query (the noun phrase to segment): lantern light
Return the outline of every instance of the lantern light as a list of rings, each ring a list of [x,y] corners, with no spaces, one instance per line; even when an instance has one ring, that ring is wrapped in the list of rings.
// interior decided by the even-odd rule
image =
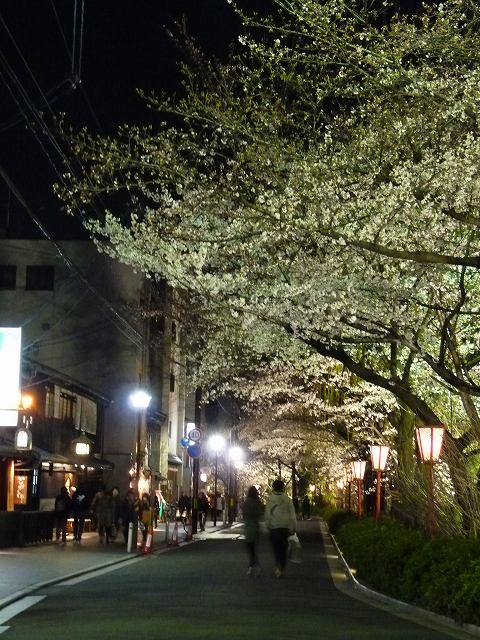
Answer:
[[[15,446],[17,450],[23,451],[27,451],[32,449],[32,434],[29,428],[28,429],[28,422],[26,425],[21,427],[17,428],[15,435]]]
[[[417,427],[416,432],[419,450],[422,462],[428,464],[433,464],[439,461],[442,448],[444,436],[444,426],[428,426],[426,427]]]
[[[74,452],[78,455],[84,456],[88,456],[90,452],[90,448],[93,443],[85,434],[85,430],[83,428],[81,434],[78,438],[76,438],[72,441],[72,445],[74,449]]]
[[[33,404],[33,397],[29,394],[22,394],[21,399],[21,409],[25,411],[27,411],[32,408]]]
[[[358,519],[362,518],[363,514],[362,501],[361,488],[361,484],[365,473],[366,467],[366,461],[358,459],[352,462],[352,466],[353,476],[357,483],[357,489],[358,495],[357,499],[358,511]]]
[[[384,471],[386,464],[390,448],[388,446],[374,445],[370,445],[370,450],[371,456],[372,466],[375,471]]]
[[[356,460],[352,462],[353,479],[358,481],[359,480],[363,480],[365,474],[366,466],[366,461],[362,460]]]
[[[385,468],[389,452],[389,446],[374,445],[370,445],[371,460],[373,469],[377,474],[376,498],[375,517],[378,524],[381,513],[381,474]]]

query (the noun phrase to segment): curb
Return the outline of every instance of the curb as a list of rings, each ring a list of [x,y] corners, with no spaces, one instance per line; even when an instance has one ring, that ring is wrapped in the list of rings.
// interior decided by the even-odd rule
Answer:
[[[137,553],[91,567],[66,574],[28,586],[0,600],[0,610],[5,607],[45,587],[48,587],[66,580],[81,576],[105,568],[143,557],[144,553],[138,552]]]
[[[449,628],[458,632],[463,632],[472,636],[480,638],[480,627],[470,624],[459,623],[452,619],[394,598],[369,588],[359,582],[353,573],[342,553],[333,534],[329,530],[326,522],[323,522],[325,533],[329,536],[335,548],[339,558],[344,567],[346,576],[354,590],[369,598],[374,599],[387,605],[400,612],[420,616],[431,621]]]
[[[179,542],[178,546],[172,546],[166,545],[160,546],[150,554],[144,554],[141,550],[127,556],[96,565],[96,566],[83,569],[34,584],[24,588],[0,600],[0,610],[13,603],[43,588],[55,585],[64,581],[92,573],[99,570],[127,562],[136,559],[146,558],[161,554],[178,549],[196,542],[202,541],[194,538],[190,540]],[[229,526],[218,527],[213,533]]]

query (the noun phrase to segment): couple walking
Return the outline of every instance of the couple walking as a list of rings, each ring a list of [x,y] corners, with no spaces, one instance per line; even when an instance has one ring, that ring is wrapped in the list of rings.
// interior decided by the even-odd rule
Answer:
[[[276,479],[272,485],[272,492],[269,496],[264,510],[256,487],[249,488],[243,509],[243,514],[245,526],[245,538],[249,556],[249,563],[248,574],[259,574],[260,568],[257,552],[260,530],[260,523],[264,511],[265,524],[269,532],[271,544],[276,564],[275,575],[280,578],[284,573],[287,562],[288,546],[288,538],[296,532],[296,516],[293,502],[284,492],[285,485],[282,480]]]

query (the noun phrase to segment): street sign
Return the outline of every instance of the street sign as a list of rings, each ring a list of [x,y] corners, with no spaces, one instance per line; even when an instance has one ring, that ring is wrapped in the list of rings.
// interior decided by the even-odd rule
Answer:
[[[187,447],[187,452],[189,456],[193,458],[197,458],[200,456],[201,452],[201,446],[198,442]]]
[[[181,446],[184,447],[188,447],[190,443],[190,439],[187,437],[183,437],[180,441]]]
[[[198,442],[201,438],[201,433],[200,429],[196,428],[192,429],[188,432],[188,437],[191,441],[196,442]]]

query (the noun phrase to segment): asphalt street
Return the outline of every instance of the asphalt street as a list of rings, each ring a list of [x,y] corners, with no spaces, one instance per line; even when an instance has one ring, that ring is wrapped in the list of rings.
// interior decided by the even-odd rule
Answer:
[[[0,631],[7,640],[50,640],[60,638],[72,640],[128,640],[145,638],[203,640],[292,640],[322,639],[335,640],[444,640],[459,636],[452,632],[432,629],[395,615],[346,594],[334,587],[317,521],[301,523],[299,535],[303,546],[303,563],[289,566],[285,578],[276,579],[268,540],[264,537],[261,544],[262,574],[258,577],[247,576],[247,559],[240,528],[220,531],[203,540],[161,553],[135,559],[130,563],[122,564],[43,589],[34,594],[35,599],[17,603],[18,608],[29,607],[9,619],[0,616]]]

